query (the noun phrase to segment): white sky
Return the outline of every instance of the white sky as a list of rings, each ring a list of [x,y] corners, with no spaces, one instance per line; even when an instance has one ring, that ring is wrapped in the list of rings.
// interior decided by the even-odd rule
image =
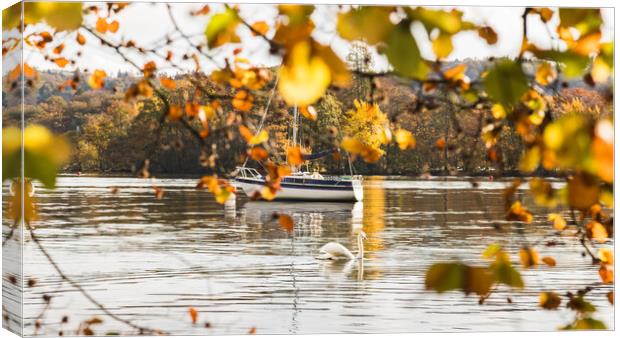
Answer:
[[[457,34],[453,40],[454,50],[447,59],[482,58],[493,56],[517,56],[522,39],[521,15],[524,7],[481,7],[459,7],[464,13],[464,19],[493,27],[498,34],[499,39],[496,45],[489,46],[474,32],[464,32]],[[117,34],[107,35],[110,40],[117,41],[130,39],[145,47],[156,45],[164,41],[167,33],[172,31],[173,27],[167,12],[165,3],[133,3],[117,17],[121,25]],[[103,69],[112,74],[118,71],[134,71],[133,67],[124,62],[112,49],[100,46],[98,42],[86,33],[82,33],[87,39],[87,46],[79,48],[72,33],[65,42],[65,52],[69,56],[75,55],[78,49],[83,50],[77,65],[80,69]],[[337,37],[336,30],[336,7],[329,5],[319,5],[312,16],[317,26],[313,35],[319,42],[330,45],[338,55],[344,59],[349,50],[349,43]],[[222,10],[223,5],[211,4],[211,15],[194,17],[189,15],[190,11],[200,9],[203,4],[191,4],[173,3],[173,12],[183,31],[197,42],[204,41],[204,30],[212,14]],[[279,64],[279,57],[269,56],[267,44],[259,38],[253,37],[245,27],[239,27],[238,32],[242,40],[243,52],[239,55],[249,59],[256,64],[273,66]],[[535,15],[528,16],[529,40],[541,47],[550,47],[552,42],[548,31],[555,32],[554,28],[559,19],[556,13],[547,28]],[[265,20],[272,25],[277,15],[277,8],[273,5],[263,5],[248,4],[240,6],[241,16],[251,23],[257,21]],[[44,60],[42,55],[37,52],[27,52],[24,56],[25,62],[39,69],[61,69],[54,64]],[[613,9],[604,9],[603,40],[612,40],[614,31],[613,22]],[[184,64],[180,59],[180,54],[189,49],[182,39],[175,39],[179,42],[171,48],[178,63]],[[217,61],[222,65],[223,57],[229,56],[232,48],[212,51]],[[434,59],[430,44],[426,41],[419,44],[424,57]],[[132,60],[141,65],[148,61],[158,59],[152,56],[145,57],[137,54],[131,54]],[[385,70],[388,64],[383,57],[376,55],[375,66],[377,71]],[[418,41],[426,40],[420,27],[414,27],[414,33]],[[205,60],[202,64],[203,70],[213,70],[213,64]],[[189,69],[193,68],[193,61],[185,61],[184,65]],[[88,22],[94,26],[94,15],[88,15]],[[162,64],[157,61],[160,70],[166,71]],[[71,69],[68,65],[65,70]]]

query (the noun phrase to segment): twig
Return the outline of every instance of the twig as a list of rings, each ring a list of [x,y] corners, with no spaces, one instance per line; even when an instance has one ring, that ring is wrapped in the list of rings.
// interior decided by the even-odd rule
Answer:
[[[79,284],[67,276],[56,262],[51,256],[38,238],[34,231],[31,228],[30,234],[33,241],[62,279],[78,290],[86,298],[108,316],[133,328],[139,330],[139,334],[150,333],[160,334],[164,332],[158,330],[136,324],[113,313],[102,304],[95,299]]]

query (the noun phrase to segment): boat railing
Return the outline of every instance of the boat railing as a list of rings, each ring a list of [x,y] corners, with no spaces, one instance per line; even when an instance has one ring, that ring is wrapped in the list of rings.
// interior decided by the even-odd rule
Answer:
[[[237,177],[248,178],[262,178],[262,176],[256,169],[247,167],[237,167],[236,169],[238,173],[237,172]]]

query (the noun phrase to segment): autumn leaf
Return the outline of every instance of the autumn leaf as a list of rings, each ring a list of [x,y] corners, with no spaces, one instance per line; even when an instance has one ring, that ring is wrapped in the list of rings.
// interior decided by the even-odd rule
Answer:
[[[176,83],[173,79],[166,77],[161,77],[160,80],[161,85],[166,88],[171,90],[176,89]]]
[[[599,275],[601,279],[602,282],[606,284],[615,282],[614,281],[614,267],[611,265],[605,264],[601,264],[600,268],[599,269]]]
[[[304,163],[303,155],[300,147],[296,146],[298,147],[289,147],[287,150],[287,160],[289,164],[294,165],[300,165]]]
[[[57,65],[62,68],[64,68],[69,62],[66,58],[62,57],[58,58],[56,58],[52,60]]]
[[[256,22],[251,25],[252,31],[253,36],[263,35],[264,36],[269,30],[269,25],[264,21],[260,21]]]
[[[306,118],[312,121],[315,121],[317,118],[317,112],[314,106],[303,106],[299,108],[299,112]]]
[[[497,34],[492,28],[488,26],[486,26],[478,28],[478,35],[486,41],[487,43],[492,45],[496,43],[498,39]]]
[[[527,78],[522,69],[520,64],[506,59],[502,59],[496,63],[494,67],[490,70],[484,79],[485,89],[491,99],[501,104],[506,108],[514,107],[520,100],[522,96],[528,88]]]
[[[533,219],[532,214],[524,207],[520,201],[515,201],[511,206],[506,217],[507,220],[512,221],[520,221],[526,223],[531,223]]]
[[[556,266],[556,260],[554,258],[547,256],[546,256],[541,259],[546,265],[552,267]]]
[[[188,312],[190,316],[192,323],[192,324],[196,324],[198,319],[198,312],[195,308],[191,307],[188,310]]]
[[[539,264],[539,258],[538,254],[536,250],[530,247],[523,247],[519,252],[519,256],[521,263],[522,266],[526,268],[531,268],[529,267],[535,266]]]
[[[561,303],[561,299],[559,295],[557,293],[553,292],[542,292],[539,296],[539,303],[541,308],[548,310],[554,310],[558,308]]]
[[[86,41],[85,37],[81,34],[78,32],[76,35],[76,41],[81,45],[85,45]]]
[[[294,224],[293,219],[289,215],[283,214],[278,214],[278,221],[282,228],[288,232],[292,232],[294,229]]]
[[[150,61],[146,63],[145,63],[142,70],[145,78],[149,78],[154,76],[157,69],[156,63],[154,61]]]
[[[433,290],[439,293],[457,289],[462,290],[465,294],[474,293],[481,295],[486,295],[489,291],[494,282],[493,274],[487,269],[482,267],[473,267],[460,263],[435,263],[427,271],[425,277],[425,286],[427,290]]]
[[[613,305],[614,303],[614,291],[611,291],[607,293],[607,300],[608,298],[609,303]]]
[[[167,118],[172,121],[175,121],[180,120],[183,115],[183,113],[180,106],[175,105],[171,105],[169,108],[167,115]]]
[[[443,59],[450,55],[453,49],[452,36],[447,34],[439,34],[436,38],[432,40],[432,48],[438,60],[439,59]]]
[[[445,138],[441,137],[442,138],[437,139],[435,143],[435,147],[439,150],[443,150],[445,147],[446,146],[446,142]]]
[[[586,233],[589,239],[590,238],[596,240],[600,243],[604,243],[607,239],[608,238],[608,234],[606,228],[600,223],[596,221],[592,220],[586,224]]]
[[[243,90],[241,90],[236,93],[232,101],[232,103],[233,107],[241,111],[246,112],[250,110],[252,108],[254,99],[247,91]]]
[[[104,86],[105,80],[107,76],[106,72],[102,70],[96,70],[89,76],[88,81],[88,83],[91,88],[96,89],[100,89]]]
[[[261,161],[265,160],[268,156],[268,153],[264,148],[260,147],[254,147],[249,150],[249,154],[252,159],[257,161]]]
[[[600,248],[597,254],[597,256],[602,263],[609,264],[614,264],[614,257],[613,252],[611,249],[607,248]]]
[[[553,222],[553,226],[556,230],[561,231],[565,229],[567,225],[566,221],[561,214],[552,213],[548,215],[548,220]]]
[[[403,129],[399,129],[394,133],[395,139],[395,140],[401,150],[404,150],[414,148],[416,145],[416,141],[411,132]]]
[[[557,72],[554,66],[549,62],[544,61],[538,67],[536,71],[535,78],[536,82],[544,86],[545,86],[553,82],[557,77]]]
[[[235,43],[241,41],[236,33],[236,28],[240,20],[237,11],[231,8],[226,8],[225,12],[218,13],[212,16],[206,28],[205,33],[209,48],[215,48],[223,45],[227,43]]]
[[[294,45],[290,51],[285,57],[284,65],[280,69],[280,79],[278,85],[278,89],[287,104],[292,105],[307,106],[317,101],[324,93],[331,81],[331,72],[329,67],[323,59],[317,56],[311,54],[310,42],[304,41]]]
[[[56,54],[61,54],[64,49],[64,43],[62,43],[60,44],[53,49],[53,53]]]

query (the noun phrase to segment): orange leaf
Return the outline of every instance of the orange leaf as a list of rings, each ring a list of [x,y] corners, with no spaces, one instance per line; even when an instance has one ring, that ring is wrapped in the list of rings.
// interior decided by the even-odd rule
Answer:
[[[149,61],[144,65],[143,70],[144,76],[148,78],[149,77],[153,76],[157,68],[156,63],[153,61]]]
[[[82,34],[78,33],[76,35],[76,40],[80,45],[84,45],[86,43],[86,39],[85,38]]]
[[[160,80],[161,85],[166,88],[171,90],[176,89],[176,82],[170,78],[165,77],[161,77]]]
[[[69,62],[66,58],[62,57],[58,58],[53,59],[53,62],[57,64],[59,67],[64,68]]]
[[[244,138],[246,142],[248,142],[252,139],[253,135],[253,134],[246,126],[242,125],[240,125],[239,128],[240,135]]]
[[[317,118],[317,113],[316,109],[312,106],[302,106],[299,110],[304,117],[312,121],[315,121]]]
[[[191,307],[188,310],[188,312],[192,321],[192,324],[196,324],[197,322],[198,316],[198,312],[195,308]]]
[[[599,276],[600,276],[603,283],[613,283],[614,281],[614,275],[613,266],[605,264],[601,264],[599,271]]]
[[[305,162],[304,161],[301,149],[300,147],[289,147],[287,150],[287,160],[289,164],[294,165],[300,165]]]
[[[255,160],[257,161],[261,161],[267,158],[268,157],[268,153],[264,148],[260,147],[254,147],[250,149],[250,157]]]
[[[614,303],[614,291],[611,291],[607,293],[607,300],[608,298],[609,303],[613,305]]]
[[[235,94],[235,96],[232,101],[232,103],[233,107],[241,111],[247,112],[248,111],[252,108],[253,104],[254,98],[250,95],[244,90],[241,90]]]
[[[607,248],[600,248],[597,255],[601,262],[607,264],[614,264],[614,257],[613,252],[611,249]]]
[[[61,44],[57,46],[53,49],[53,53],[57,54],[61,54],[64,49],[64,43],[61,43]]]
[[[167,115],[169,119],[175,121],[175,120],[179,120],[182,116],[182,111],[180,107],[176,105],[171,105],[169,108],[168,115]]]
[[[292,232],[294,228],[294,223],[292,218],[288,215],[283,214],[279,214],[278,216],[278,220],[282,228],[288,232]]]
[[[435,145],[439,150],[443,150],[445,148],[446,144],[446,142],[444,138],[443,137],[436,140]]]
[[[108,24],[105,18],[98,18],[97,22],[96,23],[96,30],[101,33],[106,33],[108,29]]]
[[[119,26],[119,22],[115,20],[116,21],[114,21],[108,25],[108,30],[113,33],[116,33],[118,30]]]
[[[549,266],[552,267],[556,266],[556,262],[554,258],[547,256],[546,256],[542,258],[542,261]]]
[[[265,35],[269,30],[269,25],[264,21],[258,21],[260,22],[256,22],[251,25],[252,29],[252,33],[254,36],[261,35]]]
[[[537,251],[534,249],[529,247],[525,247],[520,250],[519,255],[521,263],[523,267],[528,268],[537,265],[539,262],[539,257]]]
[[[155,195],[156,199],[162,199],[164,196],[164,189],[159,187],[154,186],[153,188],[155,192]]]
[[[198,103],[186,102],[185,107],[185,111],[189,118],[190,117],[194,117],[198,115],[200,110],[200,106]]]
[[[252,335],[256,334],[256,327],[252,327],[249,331],[248,334]]]

